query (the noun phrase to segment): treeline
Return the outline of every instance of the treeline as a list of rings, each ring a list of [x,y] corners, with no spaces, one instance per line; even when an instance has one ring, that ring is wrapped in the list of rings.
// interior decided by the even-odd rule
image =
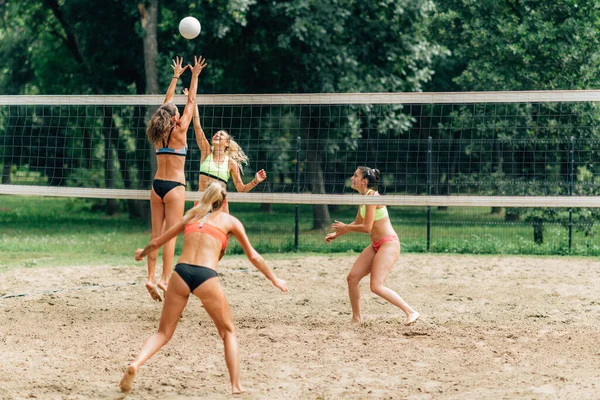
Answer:
[[[199,84],[199,93],[282,93],[590,89],[598,87],[600,63],[598,25],[600,10],[593,1],[496,1],[406,0],[375,2],[368,0],[292,0],[152,1],[106,0],[100,5],[84,0],[0,1],[2,68],[0,86],[3,94],[158,94],[164,91],[171,76],[170,61],[176,54],[188,60],[200,53],[210,62]],[[231,117],[238,110],[203,110],[206,127],[231,129],[256,163],[262,162],[275,179],[264,190],[288,190],[293,179],[296,137],[301,136],[303,177],[302,189],[318,193],[344,191],[344,179],[358,163],[380,168],[386,174],[383,191],[410,194],[427,192],[427,147],[431,136],[434,156],[431,187],[433,194],[481,193],[500,194],[527,188],[522,194],[569,194],[569,179],[580,182],[581,194],[596,194],[596,163],[599,111],[595,103],[542,103],[538,104],[470,105],[355,106],[246,109]],[[2,180],[7,184],[13,168],[26,167],[40,171],[51,185],[79,184],[83,181],[106,187],[147,187],[152,175],[152,152],[143,135],[149,109],[142,107],[34,107],[1,108]],[[203,31],[199,38],[188,42],[177,33],[178,20],[190,14],[201,20]],[[327,206],[315,206],[315,229],[329,220]],[[144,217],[143,203],[128,202],[131,215]],[[571,164],[570,147],[576,146],[581,158]],[[108,201],[109,214],[119,205],[114,201]],[[190,180],[195,180],[194,166],[190,164]],[[46,118],[59,112],[59,119]]]

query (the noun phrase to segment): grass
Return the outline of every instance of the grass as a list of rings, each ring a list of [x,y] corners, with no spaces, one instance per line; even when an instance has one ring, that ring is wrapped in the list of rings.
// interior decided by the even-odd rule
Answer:
[[[150,233],[145,221],[130,220],[126,213],[109,217],[91,208],[98,200],[12,196],[0,196],[0,270],[16,267],[96,265],[115,265],[134,264],[133,251],[147,243]],[[432,217],[430,251],[442,253],[559,255],[600,255],[600,248],[592,237],[585,238],[579,231],[573,234],[573,247],[569,253],[567,232],[564,227],[556,225],[547,226],[544,233],[544,245],[534,244],[532,227],[521,222],[507,223],[501,214],[491,214],[489,208],[451,208],[445,211],[432,209]],[[244,223],[251,241],[260,253],[284,253],[294,251],[294,218],[295,206],[275,204],[271,213],[260,212],[260,204],[244,204],[234,203],[230,205],[232,213]],[[312,229],[312,206],[301,205],[300,210],[299,235],[299,251],[320,253],[361,252],[369,243],[369,235],[349,234],[328,245],[323,241],[328,229],[317,231]],[[426,252],[426,207],[390,207],[392,222],[402,242],[404,252]],[[356,206],[338,206],[331,214],[331,220],[351,222],[356,214]],[[235,240],[231,239],[228,254],[242,254],[241,248]],[[180,252],[181,239],[175,252]]]

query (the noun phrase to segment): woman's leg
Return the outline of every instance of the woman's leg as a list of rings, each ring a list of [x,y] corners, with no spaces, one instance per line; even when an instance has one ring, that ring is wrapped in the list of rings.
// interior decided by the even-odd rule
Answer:
[[[188,301],[190,290],[186,283],[176,273],[169,287],[162,311],[158,331],[147,339],[135,360],[128,366],[119,386],[121,390],[126,392],[131,390],[133,380],[136,374],[144,363],[170,340],[174,333],[180,317]]]
[[[164,232],[181,220],[184,214],[185,200],[185,186],[178,186],[168,192],[164,199],[165,215],[165,221]],[[173,265],[175,247],[177,238],[176,237],[164,244],[162,257],[163,263],[161,278],[158,285],[163,291],[166,291]]]
[[[406,323],[409,325],[417,321],[420,315],[394,291],[384,286],[387,278],[393,266],[399,257],[400,251],[400,243],[396,241],[390,241],[382,244],[374,258],[372,263],[370,287],[372,292],[400,308],[406,313],[407,317]]]
[[[225,358],[226,364],[229,371],[233,394],[240,393],[245,391],[240,382],[239,369],[240,360],[239,349],[236,337],[231,311],[218,279],[211,278],[198,287],[193,293],[200,299],[205,309],[214,322],[219,334],[222,339],[224,344]]]
[[[363,250],[355,262],[350,272],[347,277],[348,289],[352,310],[352,322],[361,323],[360,302],[360,280],[367,275],[368,275],[371,270],[371,265],[373,258],[376,254],[371,245]]]
[[[158,237],[161,233],[163,228],[165,216],[165,208],[163,203],[163,199],[152,190],[151,193],[151,220],[152,224],[151,239]],[[161,301],[162,299],[157,290],[155,272],[156,274],[156,265],[158,253],[158,250],[148,253],[147,259],[148,277],[146,284],[146,288],[154,300]]]

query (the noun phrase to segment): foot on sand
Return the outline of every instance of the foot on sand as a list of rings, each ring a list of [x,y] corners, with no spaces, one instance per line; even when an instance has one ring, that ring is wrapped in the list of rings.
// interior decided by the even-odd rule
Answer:
[[[129,365],[126,370],[123,377],[120,382],[119,386],[122,392],[128,392],[132,389],[132,384],[136,374],[136,370],[133,366]]]
[[[158,301],[162,301],[162,298],[159,293],[157,289],[156,285],[151,282],[147,282],[146,284],[146,288],[153,300]]]
[[[417,322],[417,321],[420,317],[420,314],[416,311],[412,313],[407,315],[406,323],[404,323],[408,326],[410,326]]]

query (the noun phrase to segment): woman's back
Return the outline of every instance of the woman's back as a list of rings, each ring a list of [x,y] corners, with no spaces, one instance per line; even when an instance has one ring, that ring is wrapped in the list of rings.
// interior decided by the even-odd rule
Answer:
[[[233,233],[234,227],[234,218],[228,214],[221,211],[210,212],[206,217],[196,219],[186,225],[184,235],[184,241],[183,250],[178,262],[216,269],[222,254],[225,250],[228,238]]]
[[[186,134],[187,130],[177,124],[174,129],[171,135],[166,137],[163,146],[156,147],[157,155],[157,169],[155,177],[157,179],[170,180],[185,183],[185,173],[184,168],[187,149]],[[160,152],[163,149],[169,149],[173,151],[173,153],[165,151]],[[162,147],[165,145],[169,147]],[[168,143],[166,142],[169,137]]]

